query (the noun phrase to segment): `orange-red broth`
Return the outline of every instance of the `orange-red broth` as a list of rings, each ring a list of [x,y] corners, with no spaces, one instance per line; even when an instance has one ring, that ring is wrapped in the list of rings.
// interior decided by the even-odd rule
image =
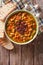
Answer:
[[[9,18],[6,25],[6,31],[8,35],[12,40],[16,42],[21,43],[29,41],[33,38],[36,33],[36,22],[34,18],[30,13],[24,12],[18,12],[16,13],[9,17]]]

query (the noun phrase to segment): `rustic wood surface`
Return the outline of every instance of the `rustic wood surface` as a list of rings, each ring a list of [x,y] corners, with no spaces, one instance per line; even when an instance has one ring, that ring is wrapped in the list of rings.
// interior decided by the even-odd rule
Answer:
[[[11,51],[6,50],[6,49],[1,46],[0,47],[0,65],[43,65],[43,33],[41,34],[39,35],[41,36],[39,36],[31,43],[27,45],[22,46],[16,45],[14,45],[14,49]],[[43,0],[39,0],[37,1],[41,1],[39,4],[41,4],[42,3],[42,6],[43,4],[42,1],[43,3],[43,1]],[[35,3],[37,2],[34,0],[32,1]],[[43,8],[42,7],[42,9],[43,9]]]

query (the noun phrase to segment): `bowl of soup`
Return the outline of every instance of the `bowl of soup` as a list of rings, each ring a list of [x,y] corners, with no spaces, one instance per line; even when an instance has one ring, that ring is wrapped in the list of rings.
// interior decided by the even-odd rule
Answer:
[[[17,44],[22,45],[27,44],[33,41],[36,37],[38,33],[38,22],[35,16],[30,12],[26,10],[17,10],[13,12],[8,15],[5,21],[5,33],[8,39],[15,44]]]

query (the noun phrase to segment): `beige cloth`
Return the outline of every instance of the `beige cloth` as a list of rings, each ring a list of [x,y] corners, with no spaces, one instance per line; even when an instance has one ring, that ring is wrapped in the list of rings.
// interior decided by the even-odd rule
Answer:
[[[7,4],[2,6],[1,8],[0,6],[0,38],[4,36],[3,31],[4,33],[4,24],[5,22],[1,20],[4,20],[6,16],[16,8],[16,3],[11,3],[11,2]]]
[[[12,50],[14,47],[12,43],[8,40],[4,34],[5,20],[4,22],[5,17],[15,9],[16,9],[16,3],[13,3],[9,2],[8,4],[4,5],[0,8],[0,45],[9,50]]]

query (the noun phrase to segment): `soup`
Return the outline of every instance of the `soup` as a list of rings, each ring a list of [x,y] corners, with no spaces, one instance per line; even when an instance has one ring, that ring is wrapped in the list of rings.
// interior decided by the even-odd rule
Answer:
[[[36,33],[36,27],[37,29],[36,21],[33,16],[32,14],[31,16],[31,14],[24,11],[21,11],[17,12],[10,16],[7,21],[6,26],[6,32],[7,34],[10,38],[11,39],[15,42],[22,43],[29,41],[33,38]]]

